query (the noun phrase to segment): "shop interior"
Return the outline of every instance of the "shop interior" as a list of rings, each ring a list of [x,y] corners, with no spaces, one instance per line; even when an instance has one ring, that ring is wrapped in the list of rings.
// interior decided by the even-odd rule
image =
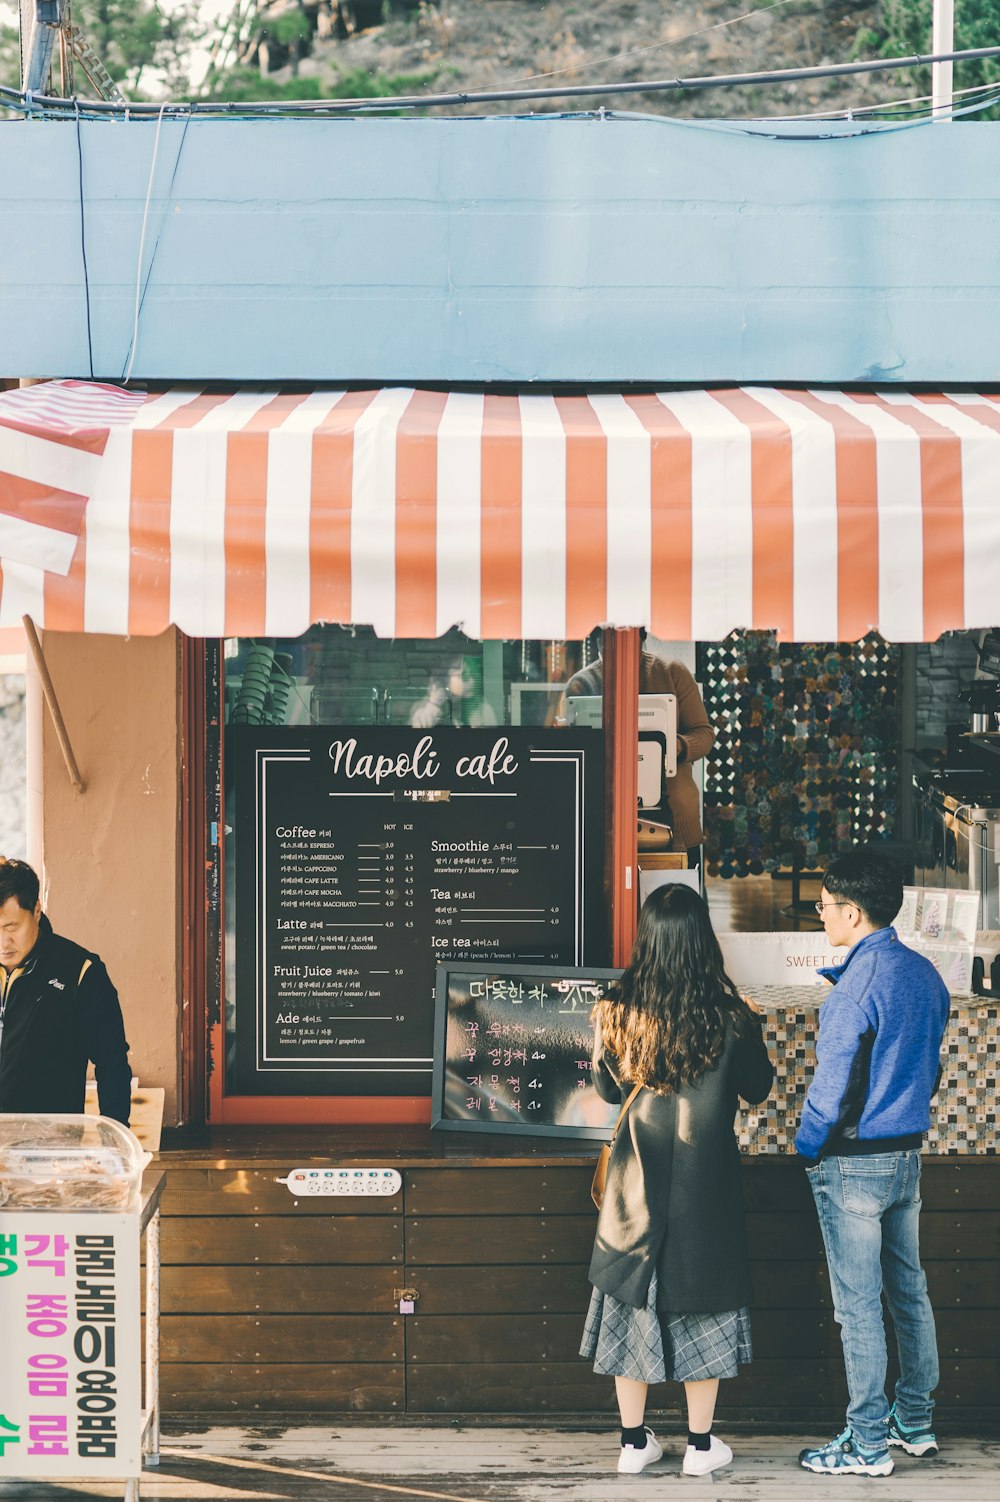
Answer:
[[[697,680],[716,739],[707,756],[691,767],[701,794],[705,838],[702,886],[721,931],[807,930],[818,926],[813,907],[827,858],[854,842],[877,840],[899,857],[907,876],[923,884],[982,890],[981,929],[998,928],[995,862],[977,861],[977,849],[989,845],[1000,796],[1000,757],[987,753],[991,735],[1000,745],[1000,636],[987,631],[949,633],[932,644],[892,645],[874,633],[855,643],[781,643],[772,633],[744,631],[718,643],[645,642],[646,653],[688,666]],[[566,694],[573,676],[601,661],[601,631],[577,641],[474,641],[456,629],[436,640],[384,640],[365,627],[316,626],[296,640],[232,639],[224,643],[224,718],[227,726],[553,726],[570,723],[600,727],[593,700]],[[646,857],[671,849],[669,795],[654,783],[640,789],[639,816],[651,830]]]

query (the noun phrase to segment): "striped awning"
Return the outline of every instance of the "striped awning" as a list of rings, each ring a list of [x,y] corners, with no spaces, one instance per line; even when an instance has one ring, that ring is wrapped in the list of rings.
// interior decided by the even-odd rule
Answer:
[[[174,623],[192,636],[296,636],[317,621],[370,624],[383,636],[427,637],[459,624],[472,637],[576,638],[601,623],[648,626],[659,638],[719,640],[738,627],[769,628],[792,640],[855,640],[874,628],[893,641],[933,640],[944,630],[995,625],[1000,617],[1000,395],[851,391],[750,388],[577,396],[498,395],[406,389],[206,392],[180,388],[146,397],[128,419],[104,427],[101,454],[81,448],[79,475],[58,471],[60,492],[90,495],[68,574],[4,557],[0,628],[28,614],[48,629],[151,635]],[[44,494],[24,490],[20,514],[48,516]],[[15,393],[49,405],[64,382]]]
[[[140,394],[97,383],[64,380],[0,392],[0,559],[21,562],[60,574],[67,574],[78,544],[87,499],[97,484],[100,464],[110,429],[119,422],[127,423],[144,402]]]

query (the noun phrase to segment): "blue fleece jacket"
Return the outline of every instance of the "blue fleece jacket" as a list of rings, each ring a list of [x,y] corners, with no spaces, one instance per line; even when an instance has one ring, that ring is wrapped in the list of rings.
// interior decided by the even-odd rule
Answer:
[[[795,1146],[801,1157],[815,1162],[826,1154],[868,1152],[916,1145],[930,1124],[930,1102],[939,1078],[939,1052],[949,1013],[949,996],[943,981],[927,959],[900,943],[893,928],[882,928],[865,937],[850,950],[843,964],[820,971],[835,987],[822,1006],[816,1050],[816,1070],[805,1101]]]

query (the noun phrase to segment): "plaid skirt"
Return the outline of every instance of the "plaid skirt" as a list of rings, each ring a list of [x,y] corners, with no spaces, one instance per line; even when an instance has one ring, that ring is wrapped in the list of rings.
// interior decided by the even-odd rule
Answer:
[[[749,1364],[753,1357],[749,1313],[747,1308],[711,1314],[682,1314],[656,1310],[657,1280],[654,1270],[645,1307],[637,1309],[593,1289],[579,1355],[594,1360],[594,1372],[600,1375],[622,1376],[651,1384],[671,1380],[683,1382],[736,1377],[740,1365]]]

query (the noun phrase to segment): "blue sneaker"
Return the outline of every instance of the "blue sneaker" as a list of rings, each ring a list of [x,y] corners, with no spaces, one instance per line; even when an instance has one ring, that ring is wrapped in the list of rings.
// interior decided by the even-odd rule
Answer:
[[[894,1471],[894,1463],[887,1449],[867,1453],[858,1447],[850,1428],[846,1428],[841,1434],[824,1446],[800,1451],[799,1463],[802,1467],[818,1474],[837,1475],[851,1474],[877,1476],[888,1476]]]
[[[902,1447],[908,1454],[921,1458],[938,1454],[939,1449],[935,1434],[928,1427],[920,1426],[910,1429],[903,1426],[898,1417],[895,1402],[890,1411],[888,1422],[888,1445]]]

